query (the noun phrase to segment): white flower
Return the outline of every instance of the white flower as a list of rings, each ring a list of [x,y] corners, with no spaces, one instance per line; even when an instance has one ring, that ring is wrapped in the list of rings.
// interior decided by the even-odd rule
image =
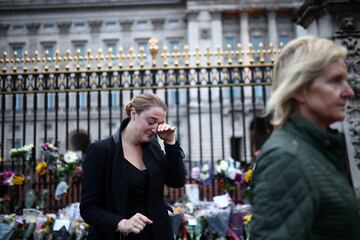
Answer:
[[[220,160],[216,165],[216,169],[217,173],[222,173],[226,172],[229,167],[229,165],[227,161],[225,160]]]
[[[78,157],[76,152],[73,151],[69,151],[65,153],[64,156],[64,161],[67,163],[75,163],[77,161]]]
[[[208,172],[206,173],[201,173],[200,175],[200,179],[204,181],[210,178],[210,174]]]
[[[209,170],[209,166],[206,162],[205,165],[204,163],[201,169],[201,172],[208,172]]]

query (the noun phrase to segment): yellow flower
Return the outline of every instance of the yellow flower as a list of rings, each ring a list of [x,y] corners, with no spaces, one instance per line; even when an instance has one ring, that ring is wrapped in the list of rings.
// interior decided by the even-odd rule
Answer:
[[[244,224],[249,224],[252,218],[252,215],[250,214],[246,215],[243,217],[243,220]]]
[[[17,174],[15,175],[14,176],[12,180],[13,184],[18,185],[23,185],[24,181],[25,180],[23,175]]]
[[[246,171],[245,176],[245,183],[249,183],[251,179],[253,174],[253,170],[252,169],[248,169],[250,170]]]
[[[45,162],[39,162],[36,167],[36,170],[39,175],[44,175],[46,172],[47,163]]]

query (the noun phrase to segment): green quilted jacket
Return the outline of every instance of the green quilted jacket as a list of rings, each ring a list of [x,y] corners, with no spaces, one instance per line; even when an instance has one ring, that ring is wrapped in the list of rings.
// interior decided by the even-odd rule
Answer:
[[[254,170],[253,187],[253,218],[251,226],[251,240],[301,240],[305,239],[314,240],[360,240],[360,227],[359,206],[352,188],[345,176],[345,144],[343,135],[337,132],[320,128],[296,114],[292,114],[284,127],[274,132],[262,148]]]

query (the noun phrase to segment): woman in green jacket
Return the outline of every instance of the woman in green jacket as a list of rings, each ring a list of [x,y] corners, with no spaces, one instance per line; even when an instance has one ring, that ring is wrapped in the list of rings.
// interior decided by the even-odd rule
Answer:
[[[329,127],[332,123],[344,120],[347,100],[355,95],[347,81],[347,67],[345,63],[346,49],[329,40],[315,37],[304,37],[292,40],[280,53],[274,67],[272,93],[267,106],[267,112],[272,115],[272,123],[276,129],[261,150],[255,167],[253,183],[253,221],[251,227],[251,239],[258,240],[264,239],[271,240],[296,239],[360,240],[360,228],[359,205],[353,190],[346,176],[346,147],[343,135]]]

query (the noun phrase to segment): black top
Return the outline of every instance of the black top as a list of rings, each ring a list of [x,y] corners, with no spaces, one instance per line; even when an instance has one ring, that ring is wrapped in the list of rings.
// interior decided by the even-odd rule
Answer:
[[[90,225],[89,232],[87,239],[92,239],[119,240],[119,233],[116,231],[118,223],[123,219],[127,219],[128,207],[128,184],[126,164],[122,147],[121,130],[125,128],[130,119],[127,119],[122,122],[120,129],[111,137],[91,144],[85,154],[85,159],[83,163],[83,170],[80,212],[85,222]],[[150,142],[142,144],[143,154],[143,160],[146,165],[148,177],[147,185],[147,202],[148,218],[154,222],[151,226],[154,240],[168,240],[173,239],[173,235],[170,221],[167,210],[167,207],[163,200],[163,192],[164,184],[170,187],[176,188],[183,187],[185,182],[185,170],[183,162],[184,154],[178,143],[171,145],[164,143],[165,151],[165,155],[156,139],[155,136]]]
[[[126,164],[126,174],[128,181],[128,199],[127,204],[128,208],[127,211],[127,217],[128,219],[137,213],[140,213],[144,215],[149,218],[147,207],[147,195],[148,189],[147,185],[148,181],[148,173],[147,169],[143,170],[140,170],[127,160],[125,160]],[[152,232],[151,225],[147,225],[139,234],[130,234],[124,239],[134,240],[138,239],[144,240],[148,240],[152,239]]]

